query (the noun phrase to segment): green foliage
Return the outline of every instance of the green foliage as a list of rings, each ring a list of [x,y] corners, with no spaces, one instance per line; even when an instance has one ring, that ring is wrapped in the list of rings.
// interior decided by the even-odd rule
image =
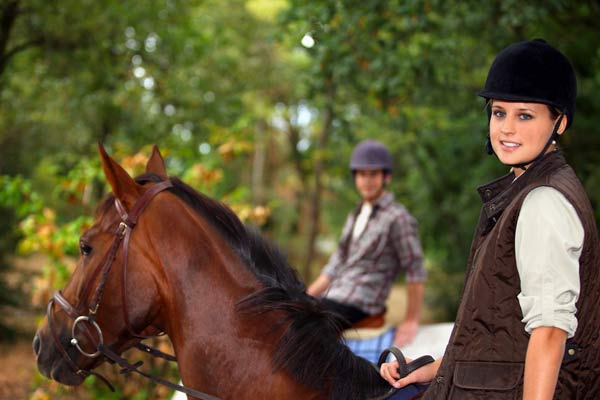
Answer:
[[[0,309],[5,310],[7,312],[2,312],[3,317],[0,320],[0,338],[14,338],[16,332],[3,321],[8,312],[4,309],[8,306],[15,307],[19,305],[21,294],[19,288],[12,287],[6,284],[2,278],[4,273],[9,270],[9,262],[6,255],[13,253],[16,245],[18,241],[21,237],[13,228],[20,218],[24,218],[29,215],[33,215],[41,210],[41,198],[37,193],[33,191],[31,182],[20,176],[12,177],[4,175],[0,175],[0,218],[3,222],[0,226]]]
[[[22,218],[28,215],[38,213],[42,208],[42,201],[40,195],[33,190],[31,181],[19,176],[12,177],[7,175],[2,175],[0,178],[0,206],[11,209],[16,213],[17,217]]]

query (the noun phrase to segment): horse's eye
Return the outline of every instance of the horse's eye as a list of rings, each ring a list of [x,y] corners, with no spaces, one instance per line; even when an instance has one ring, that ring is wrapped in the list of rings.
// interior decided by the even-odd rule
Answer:
[[[80,251],[83,256],[87,256],[92,253],[93,248],[89,245],[83,241],[80,241]]]

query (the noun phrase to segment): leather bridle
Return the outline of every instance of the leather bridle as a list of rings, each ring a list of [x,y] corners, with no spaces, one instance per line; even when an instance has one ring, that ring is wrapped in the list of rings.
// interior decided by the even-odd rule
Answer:
[[[138,369],[142,364],[141,360],[133,365],[105,345],[102,330],[96,320],[97,313],[107,280],[122,241],[122,275],[121,296],[123,316],[128,331],[132,336],[141,340],[153,337],[136,333],[132,327],[129,317],[126,292],[128,251],[131,234],[141,214],[155,196],[159,193],[174,186],[170,180],[166,180],[149,187],[136,202],[128,214],[119,200],[115,197],[115,206],[122,220],[115,233],[115,237],[111,246],[105,255],[102,262],[98,265],[79,296],[80,300],[76,307],[71,305],[62,294],[60,290],[54,293],[47,306],[47,315],[49,328],[55,345],[71,370],[84,379],[90,375],[94,375],[104,381],[113,392],[115,387],[103,376],[96,372],[78,367],[62,344],[53,326],[52,311],[54,304],[58,305],[73,322],[71,333],[70,345],[74,346],[81,354],[89,358],[95,358],[102,355],[122,368],[121,373],[135,372],[155,382],[204,400],[218,400],[217,397],[179,385],[144,372]],[[95,345],[96,349],[93,353],[89,353],[81,347],[77,338],[77,328],[81,324],[83,331],[88,340]],[[164,358],[170,361],[176,361],[176,358],[138,342],[135,347],[156,357]],[[84,303],[92,289],[94,283],[100,275],[100,281],[96,288],[87,308]],[[94,340],[94,331],[98,340]]]

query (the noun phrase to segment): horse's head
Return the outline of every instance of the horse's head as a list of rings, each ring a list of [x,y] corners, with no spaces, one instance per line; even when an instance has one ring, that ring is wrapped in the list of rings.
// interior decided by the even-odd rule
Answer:
[[[46,317],[33,340],[33,346],[40,372],[46,376],[67,385],[79,385],[103,359],[99,351],[103,344],[118,354],[134,345],[145,335],[157,334],[163,329],[160,313],[160,269],[156,267],[157,260],[149,242],[152,235],[151,228],[143,221],[151,220],[159,208],[155,205],[160,202],[161,192],[171,186],[167,179],[163,160],[156,146],[146,168],[150,182],[140,184],[133,180],[122,167],[107,155],[102,146],[99,146],[104,173],[113,193],[99,205],[94,223],[80,238],[80,256],[75,270],[66,286],[55,294],[48,305]]]

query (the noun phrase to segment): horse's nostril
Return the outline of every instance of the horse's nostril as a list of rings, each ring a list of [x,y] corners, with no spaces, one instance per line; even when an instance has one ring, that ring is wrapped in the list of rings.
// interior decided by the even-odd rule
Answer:
[[[33,351],[36,357],[40,355],[39,354],[41,350],[41,341],[38,335],[35,335],[35,336],[32,343]]]

